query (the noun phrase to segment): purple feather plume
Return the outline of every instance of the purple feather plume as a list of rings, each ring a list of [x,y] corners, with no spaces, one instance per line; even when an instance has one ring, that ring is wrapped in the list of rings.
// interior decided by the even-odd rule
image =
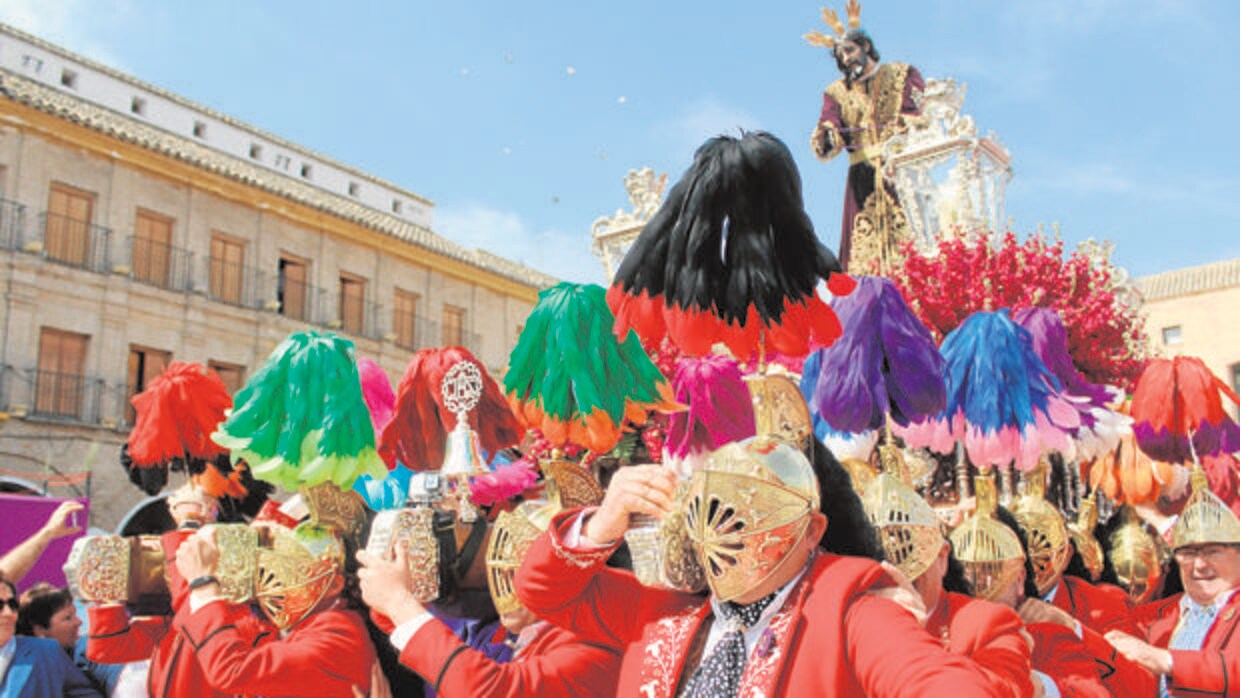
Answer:
[[[856,277],[858,285],[852,294],[835,299],[833,307],[843,325],[843,334],[834,344],[811,355],[805,365],[801,386],[812,413],[836,431],[856,433],[883,428],[888,413],[898,425],[921,420],[944,409],[946,397],[942,358],[929,331],[910,310],[897,287],[889,280],[879,277]]]
[[[1022,308],[1012,313],[1012,320],[1030,332],[1034,350],[1049,370],[1060,382],[1065,399],[1079,412],[1081,426],[1074,431],[1078,457],[1091,460],[1111,451],[1117,447],[1121,438],[1131,432],[1132,419],[1110,408],[1121,395],[1119,389],[1090,382],[1076,369],[1068,349],[1068,339],[1066,329],[1058,312],[1048,308]]]

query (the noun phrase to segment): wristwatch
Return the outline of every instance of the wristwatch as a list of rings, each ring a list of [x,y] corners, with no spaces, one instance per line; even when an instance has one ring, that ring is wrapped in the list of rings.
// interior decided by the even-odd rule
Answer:
[[[218,578],[213,575],[204,575],[191,580],[188,584],[189,591],[193,591],[211,584],[218,584],[219,582]]]

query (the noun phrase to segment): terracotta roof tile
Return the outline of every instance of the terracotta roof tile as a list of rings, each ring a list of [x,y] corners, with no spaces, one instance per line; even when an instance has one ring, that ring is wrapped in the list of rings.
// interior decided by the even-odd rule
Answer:
[[[1240,286],[1240,258],[1198,266],[1165,272],[1138,278],[1135,282],[1146,301],[1183,296]]]

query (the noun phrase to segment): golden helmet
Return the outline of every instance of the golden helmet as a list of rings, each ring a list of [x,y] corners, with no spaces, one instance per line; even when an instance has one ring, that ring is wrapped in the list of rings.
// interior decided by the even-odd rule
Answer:
[[[510,511],[504,511],[496,518],[486,553],[487,576],[489,589],[496,610],[500,616],[523,607],[515,595],[514,584],[515,574],[530,547],[538,536],[547,529],[558,508],[555,504],[542,501],[525,501]]]
[[[997,498],[994,481],[988,473],[978,474],[974,482],[977,503],[975,512],[952,531],[949,536],[957,558],[961,563],[976,595],[986,600],[993,600],[1014,582],[1023,568],[1025,557],[1019,536],[995,517]]]
[[[1240,542],[1240,520],[1221,499],[1210,491],[1206,474],[1199,463],[1193,469],[1190,479],[1192,492],[1173,528],[1172,535],[1172,548],[1177,549],[1185,546],[1215,543],[1231,544]]]
[[[1046,595],[1059,580],[1070,561],[1072,550],[1069,544],[1068,530],[1061,513],[1044,498],[1046,466],[1043,461],[1025,476],[1025,493],[1015,501],[1012,512],[1028,541],[1028,554],[1034,570],[1034,581],[1039,594]]]
[[[902,468],[892,458],[903,461],[899,451],[889,446],[883,446],[885,463],[891,463],[896,472],[888,470],[876,476],[867,487],[862,497],[862,503],[871,522],[878,531],[887,557],[910,581],[919,578],[933,564],[945,541],[935,511],[904,480]]]
[[[758,436],[739,442],[727,444],[711,453],[703,466],[690,479],[687,494],[686,524],[689,539],[705,572],[707,584],[719,601],[732,600],[764,582],[789,555],[808,530],[812,513],[819,509],[818,483],[810,462],[801,450],[779,439]]]
[[[260,545],[257,556],[257,573],[255,585],[255,596],[261,609],[280,630],[291,628],[331,595],[342,590],[342,573],[345,560],[345,546],[335,529],[306,521],[291,530],[276,525],[265,529],[266,539]]]
[[[1090,581],[1097,581],[1101,575],[1104,567],[1104,555],[1101,545],[1093,534],[1098,522],[1098,513],[1095,495],[1091,494],[1081,499],[1079,512],[1076,521],[1068,525],[1068,535],[1091,577]]]
[[[1111,535],[1109,542],[1111,560],[1119,582],[1133,602],[1137,604],[1145,603],[1158,591],[1164,575],[1166,556],[1165,546],[1149,531],[1131,507],[1125,509],[1123,523]]]

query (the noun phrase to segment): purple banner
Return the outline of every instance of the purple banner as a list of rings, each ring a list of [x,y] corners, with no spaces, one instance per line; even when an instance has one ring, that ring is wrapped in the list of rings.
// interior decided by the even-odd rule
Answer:
[[[28,495],[0,494],[0,543],[0,556],[8,552],[41,529],[51,515],[61,503],[69,499]],[[53,541],[24,578],[17,584],[19,593],[36,583],[45,581],[57,587],[64,587],[66,582],[62,568],[74,541],[84,535],[89,519],[89,498],[71,498],[82,503],[86,508],[76,514],[76,524],[82,531]],[[72,517],[69,523],[74,524]]]

